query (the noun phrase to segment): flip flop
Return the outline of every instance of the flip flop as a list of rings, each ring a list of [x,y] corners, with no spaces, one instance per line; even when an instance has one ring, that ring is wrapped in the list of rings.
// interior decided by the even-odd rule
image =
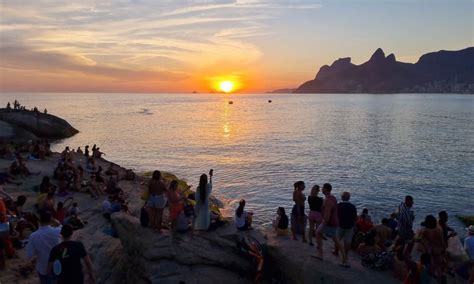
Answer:
[[[311,257],[315,258],[322,261],[325,260],[320,256],[312,255]]]

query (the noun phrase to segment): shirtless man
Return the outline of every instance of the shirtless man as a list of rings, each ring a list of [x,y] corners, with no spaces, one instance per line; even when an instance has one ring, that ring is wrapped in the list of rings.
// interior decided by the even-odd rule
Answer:
[[[161,172],[157,170],[153,172],[152,178],[149,183],[148,187],[149,193],[149,197],[147,201],[147,205],[149,212],[151,227],[159,232],[160,232],[162,224],[162,218],[163,210],[166,205],[166,201],[165,194],[167,190],[166,186],[161,179]]]
[[[333,240],[335,245],[341,253],[342,257],[342,261],[341,266],[349,267],[347,260],[347,256],[344,248],[337,237],[338,235],[338,228],[339,224],[338,220],[337,203],[337,199],[331,194],[332,188],[331,184],[325,183],[322,189],[325,198],[323,206],[323,220],[321,229],[318,229],[316,238],[317,242],[317,253],[316,258],[323,260],[323,248],[322,243],[323,235],[325,235]]]

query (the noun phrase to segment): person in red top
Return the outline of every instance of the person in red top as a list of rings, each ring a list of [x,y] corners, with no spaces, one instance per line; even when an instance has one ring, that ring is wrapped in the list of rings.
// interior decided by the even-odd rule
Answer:
[[[367,219],[367,215],[363,214],[361,214],[358,219],[356,223],[357,231],[365,234],[369,232],[374,226],[372,222],[371,222]]]
[[[331,194],[332,188],[331,184],[325,183],[322,189],[325,198],[323,206],[323,220],[322,224],[318,230],[316,238],[317,242],[317,253],[316,258],[322,260],[323,258],[323,250],[322,243],[323,235],[325,235],[333,240],[335,245],[341,252],[342,257],[342,261],[341,266],[345,267],[349,267],[347,263],[347,256],[345,252],[344,248],[337,237],[338,233],[338,227],[339,225],[337,207],[337,200],[335,196]]]
[[[7,216],[7,209],[4,201],[2,197],[0,197],[0,223],[6,223],[8,219]]]
[[[64,208],[63,202],[58,202],[57,207],[57,209],[54,215],[54,218],[57,220],[62,224],[64,224],[65,214],[66,216],[66,210]]]
[[[171,190],[167,191],[169,206],[169,210],[171,222],[172,232],[175,233],[176,231],[176,227],[178,215],[180,214],[183,209],[183,205],[181,199],[182,199],[177,189],[178,189],[178,183],[176,180],[172,180],[170,184],[170,189]]]

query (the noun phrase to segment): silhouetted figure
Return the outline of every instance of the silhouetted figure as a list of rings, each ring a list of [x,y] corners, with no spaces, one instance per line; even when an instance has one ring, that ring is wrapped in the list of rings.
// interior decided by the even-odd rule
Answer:
[[[86,145],[85,148],[84,154],[88,159],[89,155],[89,145]]]
[[[44,114],[47,114],[48,112],[46,108],[44,110]]]
[[[11,106],[10,102],[8,102],[6,108],[8,109],[6,110],[11,110]]]

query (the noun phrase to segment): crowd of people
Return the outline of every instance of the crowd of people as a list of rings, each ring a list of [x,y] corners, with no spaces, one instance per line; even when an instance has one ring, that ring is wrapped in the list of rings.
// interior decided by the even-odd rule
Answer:
[[[303,242],[315,247],[315,258],[322,261],[328,253],[324,251],[323,240],[331,240],[334,246],[332,253],[340,259],[340,265],[349,268],[348,254],[358,254],[364,266],[378,270],[392,269],[396,277],[407,283],[442,283],[446,274],[456,273],[461,267],[454,266],[453,255],[449,253],[449,244],[456,239],[455,232],[448,226],[448,214],[444,211],[439,212],[438,219],[431,215],[426,216],[419,229],[415,233],[414,224],[413,197],[408,195],[395,212],[375,223],[367,208],[362,208],[360,215],[348,192],[342,192],[339,202],[333,193],[331,184],[325,183],[321,188],[314,184],[308,197],[304,193],[306,187],[303,181],[294,182],[293,197],[294,204],[289,217],[284,207],[279,207],[273,225],[276,235],[289,236],[296,241],[301,237]],[[128,212],[128,196],[119,186],[120,176],[118,167],[112,163],[104,170],[97,161],[104,155],[95,144],[91,149],[86,145],[83,150],[66,147],[60,154],[59,160],[52,176],[44,175],[41,184],[34,188],[38,193],[35,204],[35,212],[26,212],[23,208],[28,199],[22,194],[15,199],[0,187],[0,270],[5,266],[5,259],[13,256],[16,250],[25,246],[25,229],[32,232],[26,245],[27,256],[31,259],[36,259],[36,271],[41,283],[69,283],[74,280],[83,283],[81,259],[84,263],[90,279],[94,283],[95,278],[91,262],[82,243],[70,240],[74,231],[82,228],[87,224],[80,217],[81,213],[78,202],[74,201],[72,192],[89,193],[93,199],[105,198],[102,204],[103,216],[108,220],[115,212]],[[225,223],[218,210],[213,210],[210,201],[214,173],[212,169],[206,174],[201,174],[196,191],[182,190],[178,180],[164,178],[160,171],[154,171],[142,197],[144,203],[140,216],[141,224],[159,233],[168,228],[173,236],[191,231],[209,231]],[[26,146],[0,149],[0,155],[14,159],[7,174],[14,179],[40,173],[33,173],[27,168],[26,160],[44,159],[52,155],[48,141],[39,141]],[[252,230],[253,213],[245,209],[246,201],[241,199],[235,211],[234,221],[237,231]],[[465,271],[471,270],[471,280],[474,275],[472,269],[474,261],[474,226],[470,226],[463,245],[470,259],[462,265]],[[1,225],[9,223],[8,232],[2,231]],[[127,178],[128,172],[122,177]]]
[[[87,222],[82,220],[78,202],[74,200],[74,192],[88,193],[95,199],[106,196],[106,201],[110,201],[113,212],[127,210],[126,196],[117,184],[119,180],[119,171],[116,165],[110,163],[105,173],[101,166],[95,166],[95,162],[104,155],[95,144],[92,148],[92,153],[88,152],[89,146],[84,147],[87,151],[83,152],[80,148],[71,151],[68,146],[60,153],[58,162],[52,175],[44,175],[40,184],[30,189],[37,192],[33,211],[29,212],[23,209],[28,200],[27,196],[19,195],[16,199],[4,189],[3,185],[10,183],[20,185],[18,179],[41,174],[41,172],[32,172],[27,165],[27,160],[43,160],[52,155],[49,142],[40,140],[23,145],[0,145],[0,158],[13,160],[7,172],[1,172],[2,178],[0,182],[0,270],[5,268],[7,259],[14,257],[17,250],[26,246],[27,258],[36,261],[36,271],[41,283],[70,283],[83,283],[81,260],[83,260],[89,273],[89,278],[93,283],[95,278],[90,260],[82,244],[71,240],[72,232],[83,228]],[[25,238],[25,230],[31,231],[29,237]],[[16,101],[15,106],[19,108]]]
[[[16,99],[13,103],[13,108],[10,102],[7,102],[6,108],[7,110],[22,111],[26,111],[39,112],[39,110],[36,106],[30,109],[27,109],[27,107],[23,105],[17,100]],[[47,109],[45,108],[43,112],[45,114],[47,114]]]
[[[300,235],[303,242],[314,247],[313,239],[316,238],[316,252],[315,259],[324,260],[323,239],[331,239],[334,245],[333,254],[341,259],[340,266],[349,268],[348,253],[355,253],[359,255],[362,263],[365,267],[380,270],[392,269],[396,277],[407,283],[444,283],[447,275],[453,275],[457,273],[474,281],[474,225],[467,228],[468,235],[465,239],[463,249],[455,232],[448,226],[448,215],[446,211],[439,212],[438,219],[431,215],[426,216],[419,229],[415,231],[414,226],[415,215],[413,210],[414,198],[408,194],[395,212],[381,219],[380,223],[374,224],[367,208],[363,208],[359,216],[356,206],[350,202],[351,194],[347,192],[342,192],[339,203],[332,193],[332,184],[326,183],[321,187],[324,198],[319,196],[320,188],[317,184],[312,187],[310,194],[307,198],[304,193],[305,185],[304,181],[299,181],[294,184],[293,197],[294,205],[289,218],[282,206],[278,208],[276,217],[273,223],[273,227],[277,236],[291,235],[295,241]],[[306,201],[310,209],[306,215],[305,206]],[[307,223],[309,223],[309,229],[306,234]],[[470,259],[462,259],[463,254]],[[415,261],[418,254],[420,259]]]
[[[180,233],[184,233],[190,230],[199,231],[206,231],[214,229],[225,223],[218,211],[210,209],[209,200],[212,190],[212,185],[213,171],[211,168],[209,175],[203,174],[200,177],[199,184],[195,192],[191,192],[186,195],[178,189],[178,180],[172,180],[167,184],[164,180],[160,171],[154,171],[142,198],[146,201],[141,212],[141,217],[142,225],[150,227],[157,232],[161,232],[163,228],[169,228],[172,234]],[[164,221],[163,215],[165,207],[168,207],[168,221]]]

